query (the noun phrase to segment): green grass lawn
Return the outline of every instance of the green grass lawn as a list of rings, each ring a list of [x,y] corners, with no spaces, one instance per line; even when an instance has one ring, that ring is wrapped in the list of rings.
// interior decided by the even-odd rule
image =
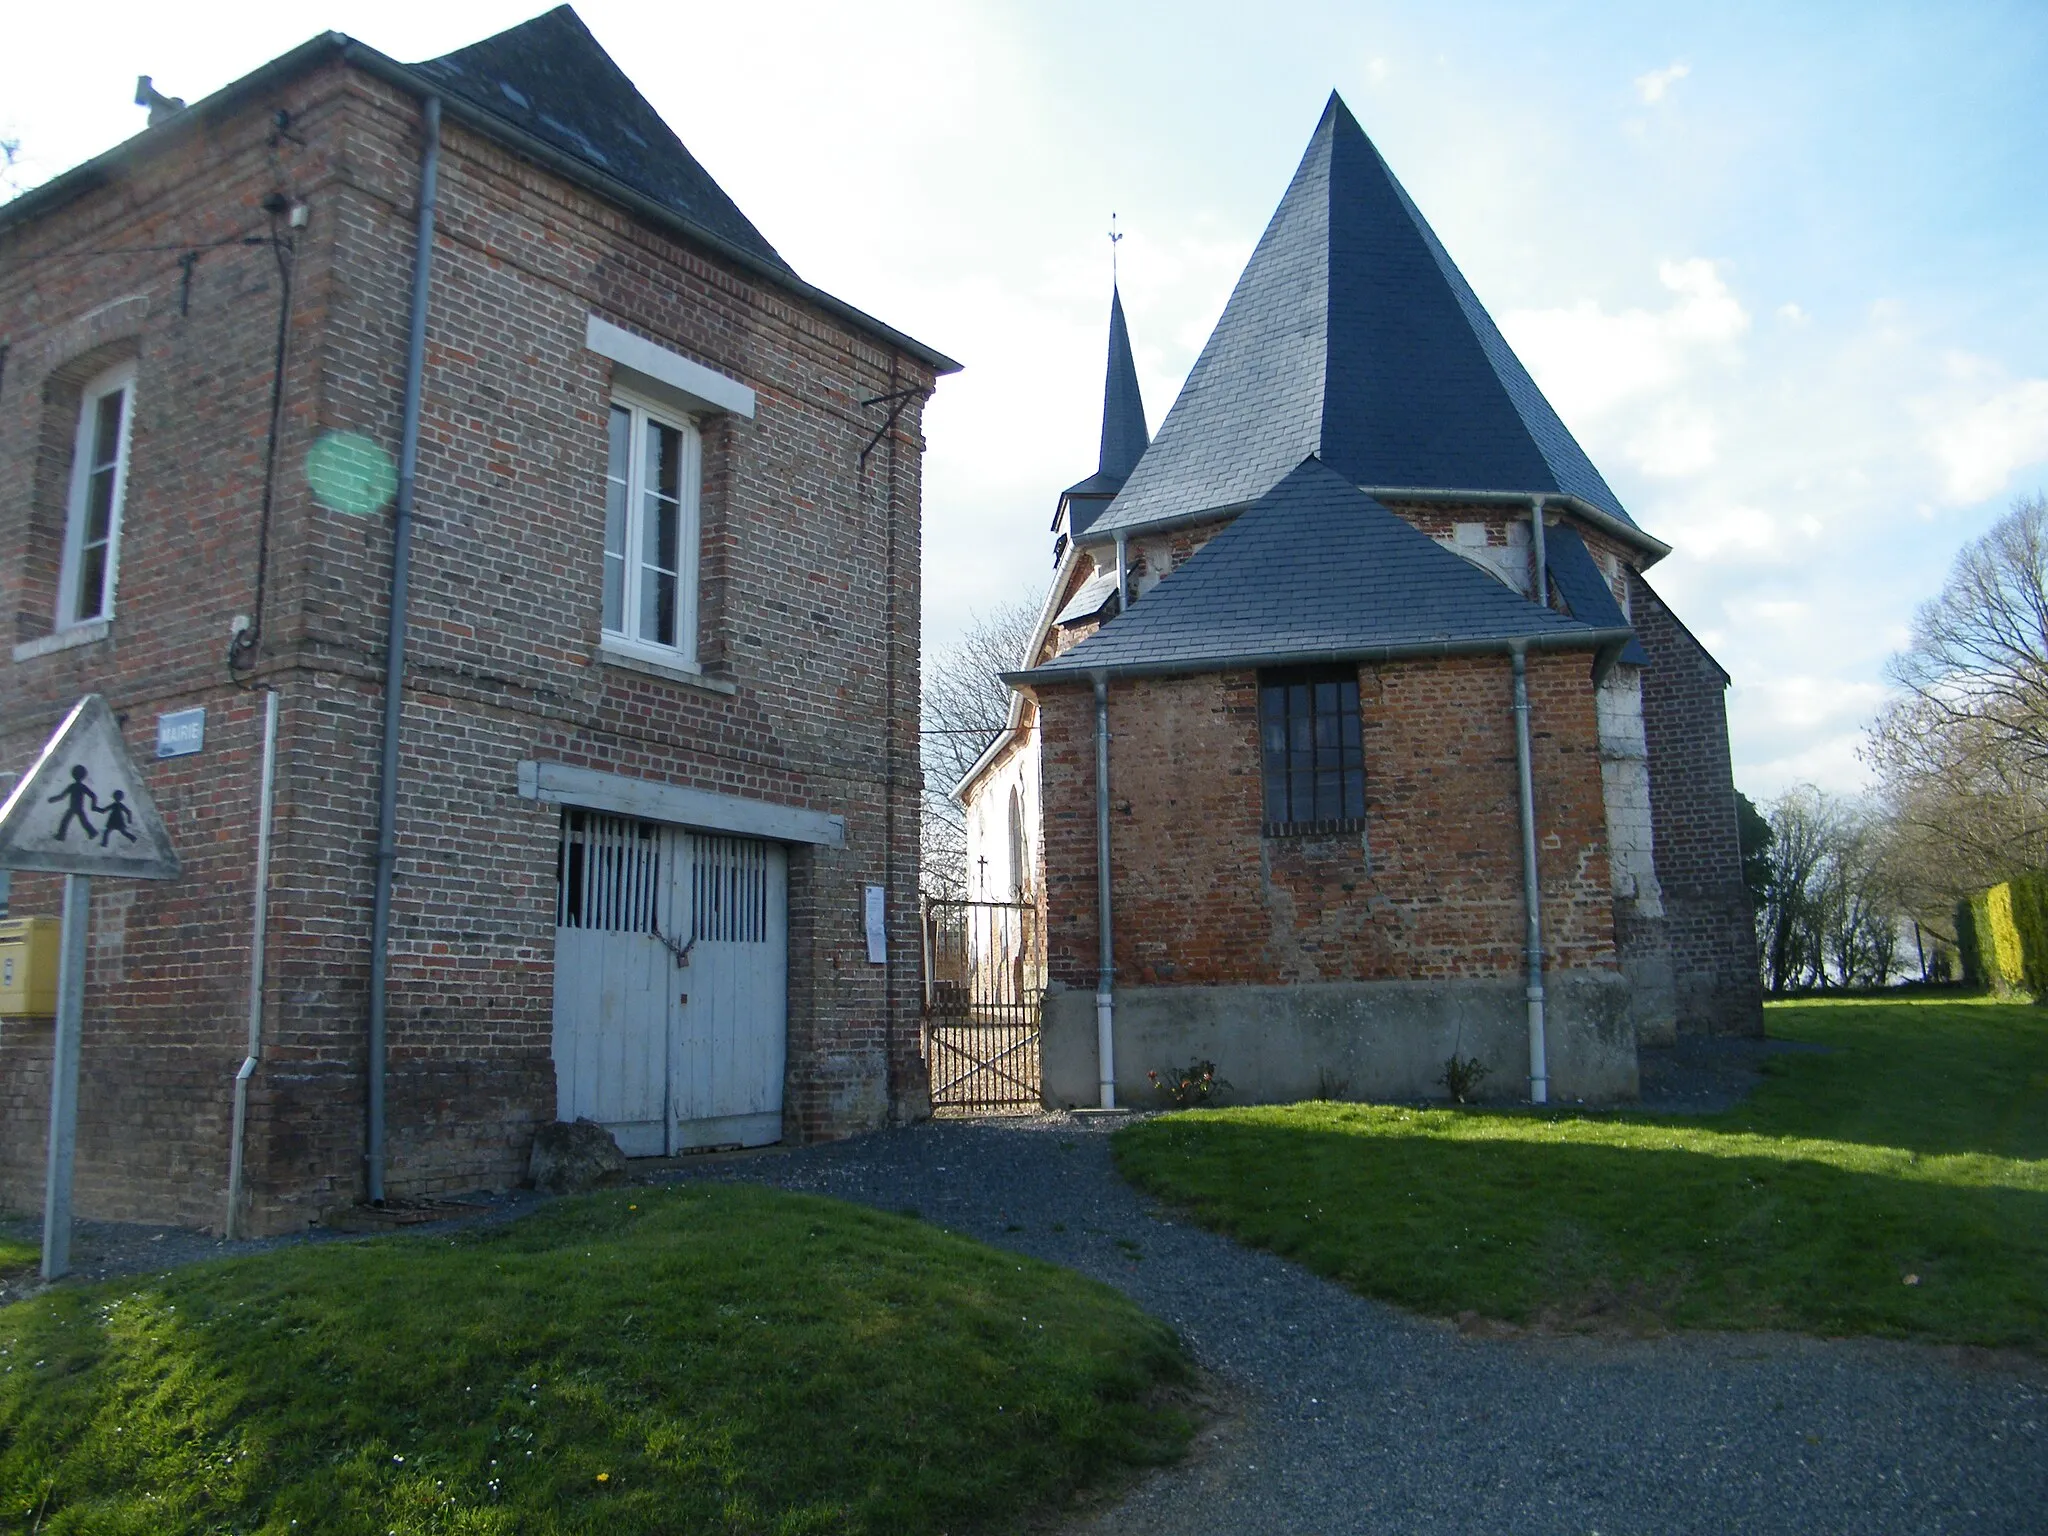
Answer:
[[[0,1276],[31,1273],[39,1269],[41,1260],[41,1248],[38,1242],[0,1237]]]
[[[743,1187],[626,1190],[564,1202],[487,1233],[296,1247],[151,1277],[57,1290],[0,1312],[0,1529],[56,1532],[631,1533],[885,1533],[987,1529],[1060,1502],[1088,1481],[1180,1454],[1190,1425],[1169,1400],[1187,1370],[1171,1332],[1110,1290],[1059,1268],[999,1252],[915,1221],[828,1200]]]
[[[1468,1313],[1523,1324],[1796,1329],[1823,1334],[1864,1333],[2048,1350],[2048,1009],[2016,1005],[1862,1002],[1771,1007],[1771,1035],[1828,1046],[1829,1052],[1771,1056],[1765,1081],[1742,1107],[1715,1117],[1487,1109],[1425,1109],[1333,1103],[1182,1112],[1126,1127],[1114,1143],[1125,1176],[1226,1233],[1285,1255],[1367,1294],[1435,1315]]]

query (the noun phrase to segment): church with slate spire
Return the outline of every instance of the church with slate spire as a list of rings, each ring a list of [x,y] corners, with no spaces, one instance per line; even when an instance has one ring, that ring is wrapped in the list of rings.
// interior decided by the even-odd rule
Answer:
[[[1340,98],[1333,94],[1287,190],[1155,439],[1148,439],[1120,296],[1113,296],[1100,466],[1059,498],[1053,578],[1000,735],[954,791],[970,827],[970,897],[1030,906],[1043,950],[1016,963],[1043,981],[1042,1096],[1053,1107],[1150,1102],[1150,1074],[1209,1060],[1242,1101],[1282,1101],[1344,1090],[1357,1097],[1437,1098],[1452,1055],[1483,1063],[1485,1097],[1542,1102],[1627,1100],[1639,1092],[1640,1050],[1688,1033],[1761,1033],[1755,941],[1741,870],[1720,668],[1645,579],[1671,548],[1638,525],[1517,358],[1438,238]]]

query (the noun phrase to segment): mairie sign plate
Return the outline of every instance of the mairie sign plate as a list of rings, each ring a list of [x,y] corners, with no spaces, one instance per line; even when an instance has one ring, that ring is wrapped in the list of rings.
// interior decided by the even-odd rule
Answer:
[[[122,878],[169,879],[179,876],[181,866],[160,816],[129,755],[109,705],[97,693],[83,698],[64,719],[37,761],[0,807],[0,868]]]

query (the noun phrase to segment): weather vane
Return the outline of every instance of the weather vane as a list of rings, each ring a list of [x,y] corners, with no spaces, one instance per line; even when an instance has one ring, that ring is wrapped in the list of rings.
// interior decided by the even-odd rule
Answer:
[[[1116,228],[1117,214],[1113,211],[1110,231],[1108,237],[1112,247],[1112,271],[1113,287],[1117,282],[1118,275],[1117,268],[1117,246],[1124,237]]]

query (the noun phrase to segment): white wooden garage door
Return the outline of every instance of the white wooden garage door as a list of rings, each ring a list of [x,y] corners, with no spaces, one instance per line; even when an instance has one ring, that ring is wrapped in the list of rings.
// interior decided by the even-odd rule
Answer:
[[[770,1144],[780,1139],[787,1018],[786,852],[776,843],[708,834],[572,808],[562,813],[554,999],[554,1050],[560,1119],[587,1117],[608,1127],[628,1156],[657,1156],[697,1147]]]

